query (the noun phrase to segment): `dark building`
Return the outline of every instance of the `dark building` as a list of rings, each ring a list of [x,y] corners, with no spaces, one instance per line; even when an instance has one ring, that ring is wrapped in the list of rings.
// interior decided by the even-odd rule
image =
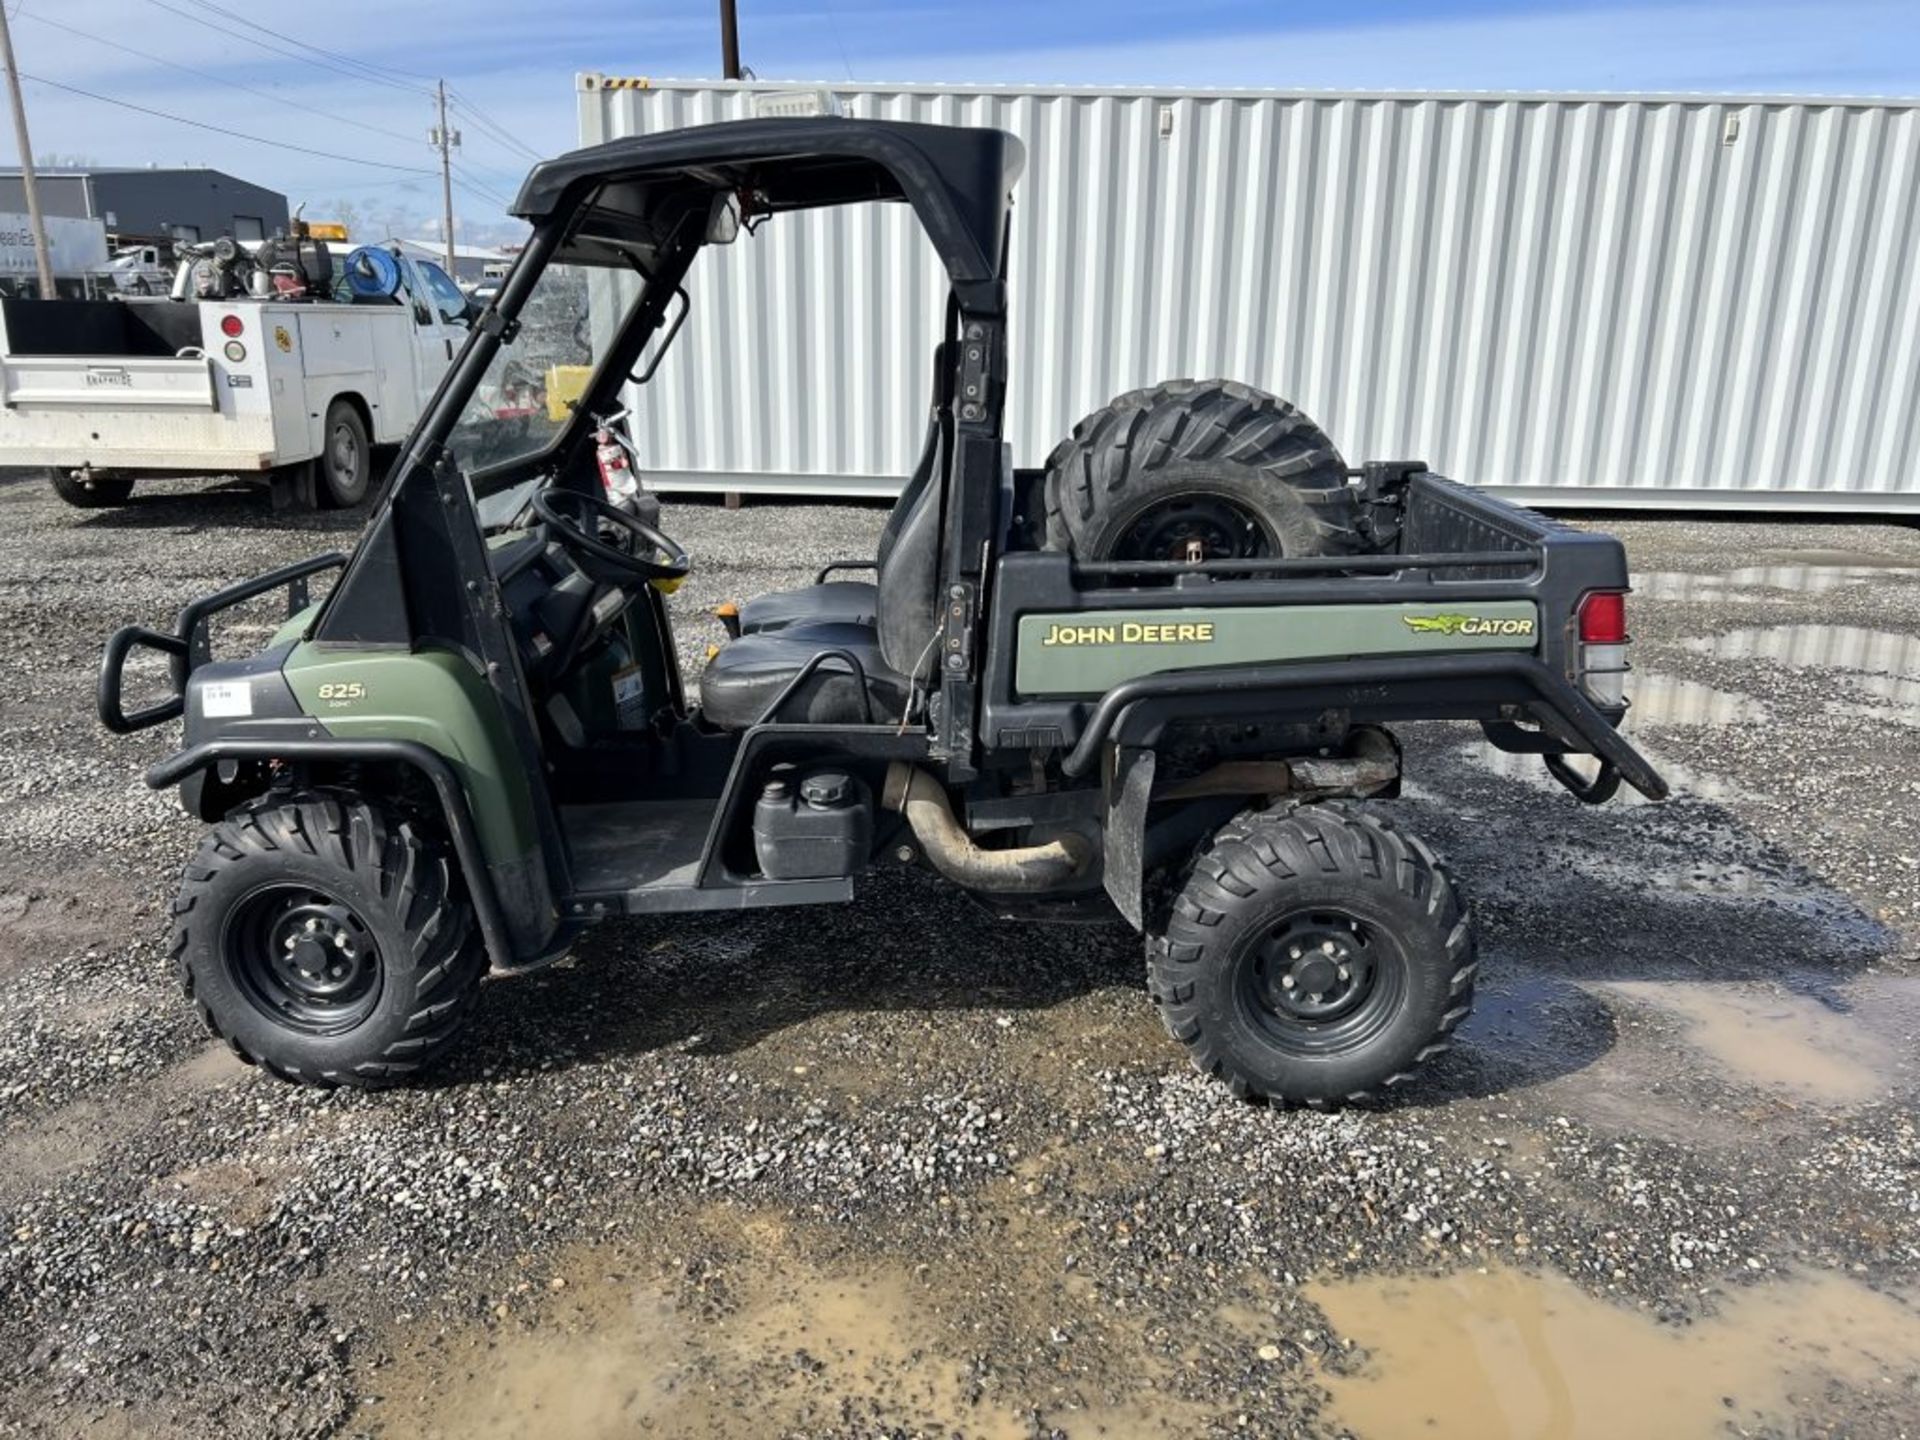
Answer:
[[[290,211],[284,195],[210,168],[95,167],[89,169],[36,171],[41,209],[49,215],[101,218],[113,244],[210,240],[228,233],[241,240],[258,240],[286,230]],[[0,212],[24,213],[27,209],[19,169],[0,169]]]

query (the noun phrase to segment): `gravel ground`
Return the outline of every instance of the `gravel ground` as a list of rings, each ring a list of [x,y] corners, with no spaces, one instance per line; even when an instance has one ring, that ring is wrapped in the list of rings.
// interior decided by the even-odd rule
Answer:
[[[1466,728],[1410,725],[1404,821],[1449,855],[1473,896],[1485,950],[1483,1001],[1462,1046],[1391,1107],[1326,1116],[1246,1108],[1192,1074],[1144,999],[1139,941],[1122,930],[1002,925],[918,874],[889,874],[845,910],[608,925],[547,972],[488,986],[464,1048],[426,1087],[375,1095],[303,1092],[247,1071],[201,1033],[164,964],[165,904],[197,827],[137,778],[172,736],[109,737],[91,717],[99,643],[119,623],[163,621],[188,596],[352,537],[359,517],[272,516],[252,492],[154,484],[125,509],[84,515],[24,481],[0,486],[0,626],[10,679],[0,733],[0,1434],[190,1436],[493,1434],[1340,1434],[1342,1386],[1393,1383],[1403,1334],[1340,1334],[1314,1285],[1475,1270],[1563,1276],[1616,1312],[1708,1333],[1741,1295],[1823,1279],[1904,1307],[1920,1282],[1920,1152],[1913,1057],[1920,1016],[1920,534],[1904,527],[1640,520],[1616,524],[1635,557],[1636,735],[1678,784],[1673,802],[1583,808]],[[667,526],[702,562],[675,604],[688,657],[720,635],[704,606],[803,579],[818,560],[870,548],[877,508],[668,505]],[[1724,1396],[1725,1433],[1892,1435],[1920,1430],[1920,1344],[1853,1364],[1814,1355],[1798,1388]],[[1749,1341],[1756,1375],[1786,1362],[1771,1331]],[[264,615],[229,626],[226,644],[258,640]]]

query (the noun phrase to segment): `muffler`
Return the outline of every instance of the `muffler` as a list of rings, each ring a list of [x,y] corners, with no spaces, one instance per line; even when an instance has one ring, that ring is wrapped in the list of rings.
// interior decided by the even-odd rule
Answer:
[[[883,807],[903,814],[932,866],[944,877],[966,889],[997,894],[1038,892],[1057,888],[1084,872],[1092,855],[1092,847],[1084,836],[1069,832],[1040,845],[1009,849],[983,849],[976,844],[956,820],[943,787],[932,776],[907,763],[898,760],[889,767],[882,797]]]

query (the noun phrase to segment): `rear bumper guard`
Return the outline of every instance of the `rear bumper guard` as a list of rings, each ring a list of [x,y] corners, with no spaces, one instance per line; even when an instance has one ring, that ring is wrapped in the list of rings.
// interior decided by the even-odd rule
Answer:
[[[115,632],[105,644],[97,685],[96,706],[101,723],[113,733],[128,734],[178,718],[184,713],[186,683],[193,670],[212,659],[206,621],[219,612],[284,587],[288,591],[287,616],[295,615],[309,604],[308,578],[318,573],[345,566],[348,557],[339,552],[328,552],[263,574],[190,602],[177,616],[172,634],[131,624]],[[143,648],[158,651],[168,656],[172,693],[163,700],[128,713],[123,702],[124,670],[133,651]]]
[[[1420,677],[1469,685],[1476,681],[1514,684],[1531,693],[1532,700],[1601,762],[1601,773],[1592,781],[1582,781],[1563,763],[1548,769],[1576,797],[1594,804],[1612,796],[1622,778],[1650,800],[1666,799],[1669,787],[1655,769],[1573,683],[1530,654],[1486,653],[1429,658],[1420,662]],[[1138,677],[1114,687],[1099,700],[1079,738],[1061,765],[1071,778],[1088,772],[1131,708],[1140,702],[1176,698],[1191,699],[1229,692],[1302,690],[1352,686],[1389,688],[1407,678],[1407,661],[1402,658],[1170,671]]]

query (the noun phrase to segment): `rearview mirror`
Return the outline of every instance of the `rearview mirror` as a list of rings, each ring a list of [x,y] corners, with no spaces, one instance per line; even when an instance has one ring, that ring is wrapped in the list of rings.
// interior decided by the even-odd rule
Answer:
[[[706,243],[725,245],[733,243],[740,231],[740,216],[738,202],[732,193],[716,195],[710,214],[705,237]]]

